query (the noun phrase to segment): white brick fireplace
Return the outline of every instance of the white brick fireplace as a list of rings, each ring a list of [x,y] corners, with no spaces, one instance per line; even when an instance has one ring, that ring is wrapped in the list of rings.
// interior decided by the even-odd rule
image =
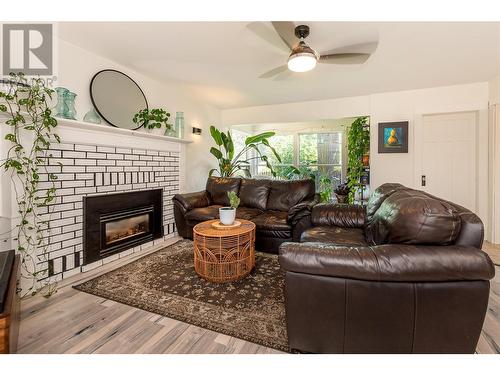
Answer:
[[[96,268],[113,261],[158,245],[176,235],[171,198],[179,191],[185,156],[185,146],[189,141],[138,131],[120,129],[105,125],[97,125],[74,121],[59,120],[57,130],[62,142],[51,146],[47,173],[41,173],[40,189],[51,187],[48,172],[57,175],[55,186],[57,190],[55,203],[45,209],[43,213],[50,221],[49,245],[46,263],[40,266],[48,268],[51,281],[59,281],[70,276]],[[156,189],[163,188],[163,237],[134,247],[89,264],[83,265],[83,197],[87,196]],[[12,227],[16,219],[12,217]]]

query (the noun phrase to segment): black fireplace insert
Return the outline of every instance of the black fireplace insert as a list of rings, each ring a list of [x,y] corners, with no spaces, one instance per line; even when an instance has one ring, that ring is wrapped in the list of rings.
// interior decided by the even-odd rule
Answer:
[[[145,191],[89,196],[83,198],[84,231],[83,242],[84,253],[83,260],[84,264],[88,264],[146,242],[163,237],[163,200],[162,189],[154,189]]]

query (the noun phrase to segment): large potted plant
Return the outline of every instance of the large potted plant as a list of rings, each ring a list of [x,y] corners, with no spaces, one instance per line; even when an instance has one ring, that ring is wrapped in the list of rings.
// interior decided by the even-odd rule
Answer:
[[[364,186],[360,180],[364,172],[363,157],[369,150],[370,140],[370,134],[369,130],[368,117],[364,116],[365,117],[359,117],[347,128],[347,145],[348,151],[347,174],[347,183],[349,190],[348,197],[348,201],[351,205],[355,202],[356,193],[360,194],[361,198],[363,195]]]
[[[220,222],[224,225],[231,225],[234,223],[236,216],[236,210],[240,203],[240,199],[234,191],[232,191],[227,193],[230,203],[230,207],[223,207],[219,208],[219,212]]]
[[[281,162],[281,158],[273,147],[269,144],[269,139],[276,134],[273,132],[267,132],[252,136],[247,137],[245,141],[245,145],[241,151],[235,155],[234,143],[229,130],[225,134],[211,125],[210,130],[211,135],[217,146],[210,149],[210,153],[217,158],[218,164],[218,168],[214,168],[209,171],[209,176],[217,172],[220,177],[230,177],[236,175],[241,171],[246,177],[251,177],[250,168],[250,161],[258,159],[264,161],[274,177],[276,174],[266,155],[262,152],[261,148],[266,148],[272,151],[278,162]],[[246,152],[254,149],[255,156],[248,156]]]

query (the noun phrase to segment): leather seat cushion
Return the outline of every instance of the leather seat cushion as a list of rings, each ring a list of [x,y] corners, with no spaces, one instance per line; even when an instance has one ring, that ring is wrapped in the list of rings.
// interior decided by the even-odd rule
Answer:
[[[190,222],[197,222],[215,219],[219,217],[219,208],[223,206],[220,205],[213,205],[205,207],[198,208],[188,211],[185,215],[186,219]]]
[[[258,230],[284,231],[291,231],[291,226],[287,222],[287,212],[279,211],[267,211],[262,214],[253,218],[252,220],[255,224]]]
[[[289,230],[266,230],[260,229],[262,230],[257,230],[256,233],[257,238],[266,238],[287,239],[291,241],[292,239],[292,232]]]
[[[344,228],[333,226],[319,226],[310,228],[303,232],[301,236],[301,242],[320,242],[330,244],[348,246],[367,246],[368,244],[365,238],[363,229],[359,228]]]
[[[264,212],[261,210],[256,208],[246,207],[238,207],[236,213],[236,218],[244,219],[246,220],[250,220],[255,217],[262,214]]]

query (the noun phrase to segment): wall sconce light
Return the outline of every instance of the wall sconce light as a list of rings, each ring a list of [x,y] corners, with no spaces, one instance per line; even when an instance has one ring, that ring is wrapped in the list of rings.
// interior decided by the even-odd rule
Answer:
[[[196,135],[201,135],[202,131],[202,129],[201,128],[193,127],[192,129],[192,133]]]

